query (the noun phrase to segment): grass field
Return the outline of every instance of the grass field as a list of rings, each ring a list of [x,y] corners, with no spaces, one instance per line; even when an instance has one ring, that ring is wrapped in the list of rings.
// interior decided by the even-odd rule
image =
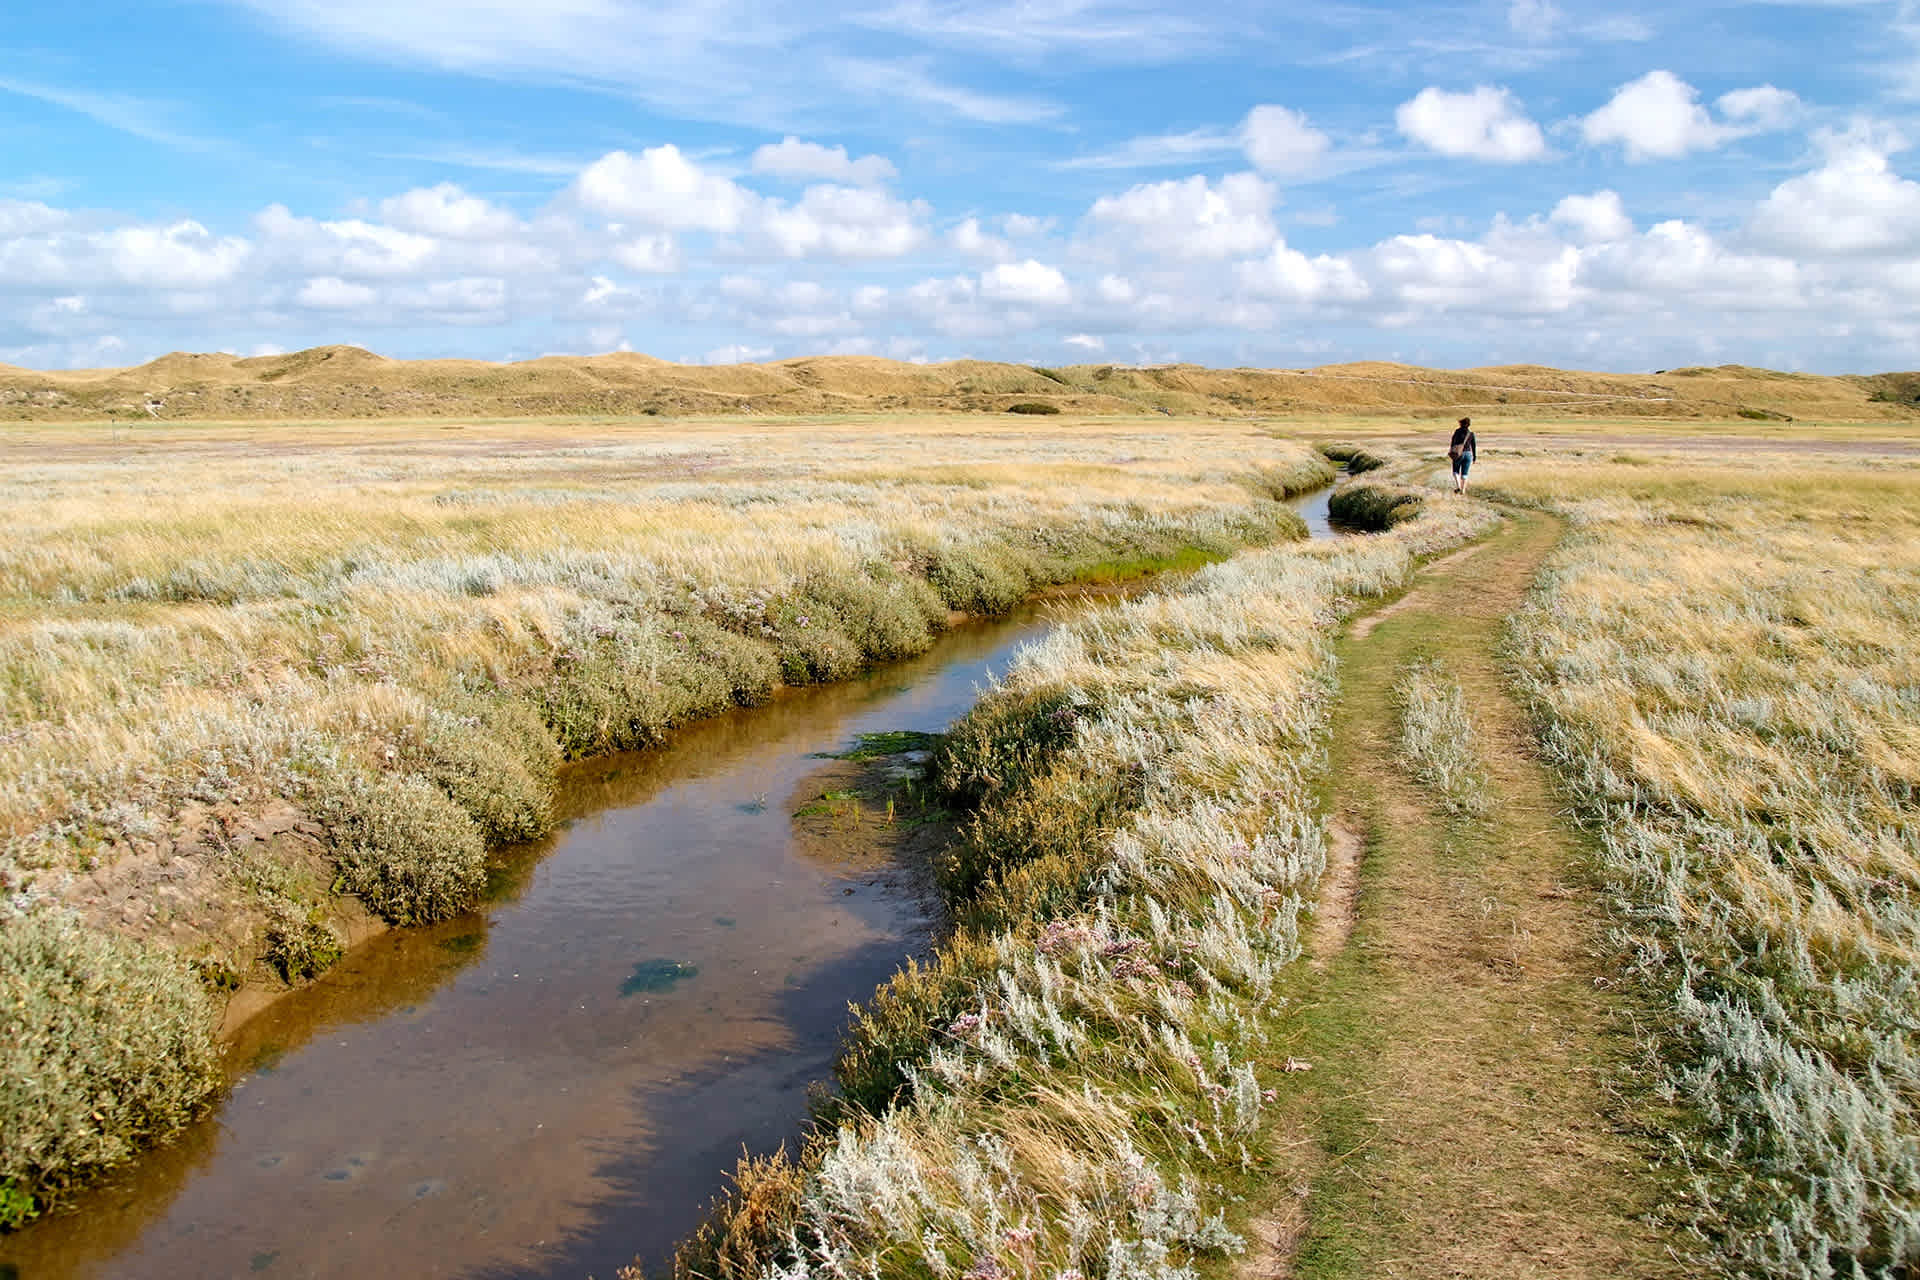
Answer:
[[[19,428],[0,441],[0,880],[20,931],[45,928],[42,959],[78,935],[53,921],[75,914],[83,932],[152,951],[142,980],[167,988],[166,1019],[249,977],[307,978],[329,966],[367,913],[397,924],[438,919],[472,904],[484,880],[486,847],[541,835],[559,760],[655,743],[678,722],[766,699],[778,685],[830,680],[924,649],[955,612],[997,613],[1046,584],[1196,564],[1304,532],[1279,500],[1332,474],[1313,449],[1231,428],[997,424],[783,422],[769,428],[644,421],[632,426],[302,426],[146,431],[134,442],[97,429]],[[112,1016],[42,1027],[53,1014],[39,1002],[18,1042],[36,1046],[0,1090],[0,1184],[52,1189],[79,1167],[110,1162],[127,1144],[76,1145],[28,1117],[57,1057],[78,1096],[130,1088],[124,1060],[98,1079],[96,1052],[126,1037]],[[183,1114],[211,1079],[205,1071],[172,1077],[156,1118]]]
[[[1920,1260],[1920,1032],[1915,1016],[1920,955],[1920,470],[1910,458],[1747,454],[1715,460],[1641,451],[1579,460],[1557,457],[1501,470],[1500,492],[1565,511],[1576,529],[1512,634],[1525,688],[1543,718],[1545,750],[1566,774],[1601,842],[1622,967],[1655,997],[1657,1014],[1642,1030],[1654,1073],[1644,1123],[1689,1176],[1691,1195],[1672,1212],[1736,1272],[1770,1276],[1907,1275]]]
[[[1024,659],[935,753],[946,801],[973,816],[940,871],[957,929],[930,965],[909,968],[861,1009],[826,1125],[797,1157],[751,1162],[681,1266],[701,1276],[826,1273],[1134,1278],[1214,1266],[1240,1249],[1287,1070],[1289,972],[1326,858],[1321,806],[1339,619],[1400,589],[1422,556],[1475,536],[1494,515],[1434,491],[1443,436],[1372,417],[1206,423],[1042,417],[12,428],[0,445],[0,929],[0,1220],[164,1133],[212,1087],[211,1018],[235,980],[323,970],[362,916],[430,920],[473,900],[489,845],[539,833],[559,759],[656,742],[678,722],[923,649],[956,611],[995,612],[1048,583],[1218,561],[1178,588],[1066,627]],[[1571,531],[1511,628],[1507,664],[1600,852],[1590,872],[1615,926],[1611,978],[1644,1049],[1619,1087],[1649,1160],[1677,1165],[1687,1191],[1662,1220],[1714,1268],[1757,1276],[1890,1275],[1920,1263],[1914,990],[1919,977],[1920,449],[1888,424],[1668,423],[1597,417],[1504,422],[1483,432],[1477,493],[1561,512]],[[1501,832],[1499,780],[1516,774],[1473,735],[1454,675],[1419,666],[1376,673],[1399,726],[1387,746],[1457,822]],[[1279,499],[1330,474],[1312,442],[1338,442],[1384,463],[1343,507],[1377,537],[1306,546]]]

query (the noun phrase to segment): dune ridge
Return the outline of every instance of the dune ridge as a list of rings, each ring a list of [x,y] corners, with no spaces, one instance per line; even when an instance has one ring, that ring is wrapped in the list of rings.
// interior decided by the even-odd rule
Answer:
[[[130,419],[209,421],[292,419],[873,413],[894,411],[1003,412],[1015,403],[1041,401],[1076,415],[1163,413],[1181,416],[1257,417],[1328,413],[1442,415],[1460,411],[1639,418],[1898,421],[1920,419],[1920,373],[1831,376],[1787,373],[1735,365],[1664,370],[1651,374],[1603,374],[1523,364],[1448,371],[1382,362],[1356,362],[1309,369],[1216,369],[1190,364],[1144,367],[1095,363],[1054,368],[971,360],[922,365],[864,356],[800,357],[761,364],[679,365],[636,353],[545,357],[510,363],[457,359],[397,361],[357,347],[336,345],[262,357],[174,352],[137,367],[42,372],[0,365],[0,420]]]

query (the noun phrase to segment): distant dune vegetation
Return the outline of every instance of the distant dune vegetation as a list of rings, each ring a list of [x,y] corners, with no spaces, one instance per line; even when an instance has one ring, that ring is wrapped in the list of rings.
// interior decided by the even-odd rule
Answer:
[[[1141,368],[1109,364],[1049,368],[966,360],[926,366],[868,357],[815,357],[733,366],[676,365],[635,353],[543,358],[514,363],[455,360],[399,361],[344,345],[262,357],[176,353],[133,368],[42,372],[0,365],[0,420],[68,421],[94,419],[224,420],[612,415],[819,414],[900,411],[1139,413],[1233,417],[1337,413],[1447,414],[1458,411],[1586,416],[1785,421],[1804,418],[1894,421],[1920,419],[1920,372],[1829,377],[1734,366],[1664,370],[1648,375],[1585,373],[1524,364],[1453,372],[1371,361],[1312,369],[1213,369],[1187,364]]]

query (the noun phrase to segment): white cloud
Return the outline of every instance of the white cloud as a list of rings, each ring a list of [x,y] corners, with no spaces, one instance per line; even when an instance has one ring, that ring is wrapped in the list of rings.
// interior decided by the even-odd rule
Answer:
[[[729,232],[738,228],[758,198],[727,178],[707,173],[671,143],[643,150],[638,156],[618,150],[601,157],[580,174],[573,187],[579,201],[592,211],[612,217],[635,220],[655,229]]]
[[[68,225],[71,215],[40,202],[6,199],[0,199],[0,237],[15,237],[49,232]]]
[[[1886,153],[1864,142],[1837,141],[1821,169],[1789,179],[1776,187],[1757,209],[1749,229],[1756,242],[1790,255],[1815,257],[1910,258],[1920,254],[1920,184],[1893,173]]]
[[[264,252],[308,272],[363,277],[393,277],[419,273],[435,258],[440,245],[433,238],[357,219],[325,221],[294,215],[284,206],[273,204],[254,219]]]
[[[1701,309],[1791,310],[1805,307],[1800,266],[1788,259],[1731,252],[1704,229],[1675,219],[1654,225],[1643,235],[1590,249],[1581,266],[1583,282],[1612,294],[1625,306],[1642,309],[1652,306],[1679,307],[1697,314]]]
[[[1109,274],[1101,277],[1095,285],[1096,296],[1104,303],[1115,306],[1121,306],[1133,302],[1137,296],[1137,290],[1130,280],[1120,276]]]
[[[383,201],[380,206],[383,221],[396,227],[430,236],[458,239],[496,238],[513,234],[518,226],[518,219],[511,213],[481,198],[469,195],[453,183],[444,183],[428,188],[418,188]]]
[[[1713,121],[1694,88],[1666,70],[1655,70],[1619,88],[1608,103],[1585,118],[1581,133],[1589,144],[1621,143],[1629,160],[1679,157],[1693,151],[1715,149],[1733,135],[1729,129]]]
[[[1072,302],[1072,291],[1064,275],[1057,269],[1032,259],[1017,263],[1002,263],[983,273],[980,282],[980,296],[992,300],[1037,305],[1057,306]]]
[[[683,262],[678,242],[672,234],[663,232],[637,236],[616,245],[612,252],[612,259],[631,270],[649,274],[669,274],[682,270]]]
[[[1353,302],[1365,299],[1371,292],[1370,287],[1347,258],[1322,255],[1311,258],[1280,241],[1264,258],[1240,264],[1237,272],[1240,285],[1254,297],[1299,303],[1323,301]]]
[[[186,219],[161,228],[129,227],[106,232],[102,240],[116,276],[129,285],[159,288],[202,288],[233,279],[251,252],[251,246],[243,239],[213,236],[201,223]]]
[[[978,218],[969,217],[956,226],[949,234],[948,239],[956,250],[971,257],[983,258],[992,261],[1007,261],[1015,255],[1010,241],[986,232],[982,227]]]
[[[1063,344],[1091,353],[1099,353],[1105,350],[1105,341],[1097,335],[1080,333],[1067,336],[1063,340]]]
[[[1428,87],[1396,109],[1396,125],[1404,136],[1441,154],[1505,163],[1515,163],[1541,158],[1547,151],[1540,127],[1526,116],[1514,96],[1504,88],[1480,86],[1466,93],[1451,93],[1435,87]]]
[[[922,220],[930,211],[922,202],[904,202],[876,189],[823,185],[807,188],[799,202],[790,206],[771,200],[756,210],[753,237],[784,257],[822,256],[842,260],[896,258],[915,250],[927,236]]]
[[[1309,124],[1304,114],[1283,106],[1264,104],[1253,107],[1241,125],[1239,135],[1248,160],[1261,172],[1286,176],[1300,174],[1313,168],[1331,146],[1327,135]]]
[[[774,353],[771,347],[751,347],[739,344],[732,344],[707,352],[703,359],[707,365],[728,365],[763,361],[771,358]]]
[[[877,184],[894,178],[897,172],[892,162],[881,156],[869,155],[853,160],[844,146],[827,147],[788,135],[781,143],[761,145],[752,155],[751,168],[754,173],[796,180],[820,180],[864,186]]]
[[[1581,259],[1577,249],[1547,242],[1527,250],[1512,244],[1496,246],[1423,234],[1394,236],[1369,250],[1362,270],[1378,295],[1426,312],[1473,311],[1513,314],[1552,313],[1567,310],[1575,301],[1575,279]]]
[[[1624,239],[1633,233],[1633,224],[1618,193],[1611,190],[1604,190],[1588,195],[1570,195],[1560,200],[1548,217],[1551,223],[1567,229],[1578,243],[1599,243]]]
[[[1769,85],[1729,91],[1716,100],[1716,105],[1723,116],[1747,130],[1756,131],[1780,129],[1790,126],[1801,114],[1804,104],[1795,93]]]
[[[347,282],[335,276],[308,279],[295,297],[299,306],[320,310],[349,310],[373,305],[379,295],[369,286]]]
[[[1043,235],[1051,231],[1056,224],[1056,219],[1049,217],[1043,217],[1012,213],[1003,216],[1000,220],[1003,229],[1010,237],[1021,238]]]
[[[1277,193],[1267,181],[1252,173],[1235,173],[1212,183],[1203,176],[1136,186],[1119,195],[1097,199],[1087,217],[1097,237],[1112,237],[1139,251],[1166,258],[1204,259],[1240,256],[1260,252],[1273,242],[1277,234],[1271,214]]]

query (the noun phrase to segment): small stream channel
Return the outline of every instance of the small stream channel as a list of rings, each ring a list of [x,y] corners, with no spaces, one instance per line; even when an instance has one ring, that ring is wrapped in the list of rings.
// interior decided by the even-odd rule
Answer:
[[[903,870],[862,868],[805,855],[791,813],[810,775],[864,732],[943,729],[971,705],[986,677],[1059,616],[1099,605],[1056,602],[950,632],[927,654],[842,684],[788,691],[771,704],[682,728],[665,749],[583,761],[563,774],[556,835],[507,854],[483,909],[439,925],[384,934],[244,1025],[232,1047],[233,1092],[218,1112],[43,1222],[0,1240],[0,1280],[63,1280],[67,1277],[611,1276],[638,1255],[656,1271],[746,1148],[764,1152],[797,1135],[810,1083],[827,1077],[850,1000],[864,999],[910,955],[927,950],[936,924],[924,894]],[[1329,537],[1325,489],[1295,502],[1315,537]]]

